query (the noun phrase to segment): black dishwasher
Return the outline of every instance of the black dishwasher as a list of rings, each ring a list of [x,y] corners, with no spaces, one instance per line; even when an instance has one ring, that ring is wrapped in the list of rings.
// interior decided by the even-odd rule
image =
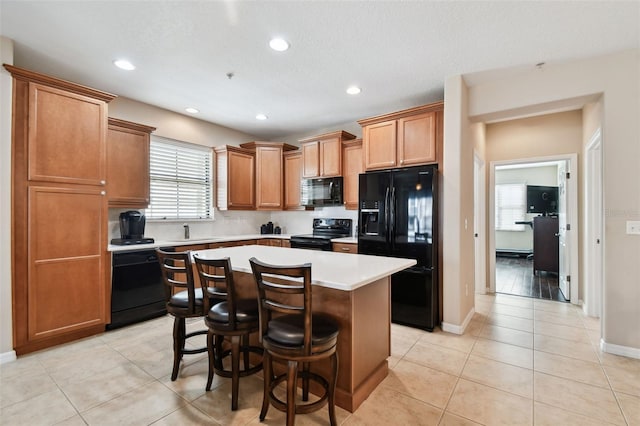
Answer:
[[[136,251],[114,252],[112,264],[111,322],[106,326],[108,330],[166,314],[165,297],[165,291],[157,256],[154,250],[138,250]],[[164,248],[162,250],[173,250]]]

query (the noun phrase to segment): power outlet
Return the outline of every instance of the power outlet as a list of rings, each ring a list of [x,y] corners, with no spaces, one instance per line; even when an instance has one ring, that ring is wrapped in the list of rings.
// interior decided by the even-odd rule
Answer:
[[[640,235],[640,221],[627,221],[626,224],[626,233],[630,235]]]

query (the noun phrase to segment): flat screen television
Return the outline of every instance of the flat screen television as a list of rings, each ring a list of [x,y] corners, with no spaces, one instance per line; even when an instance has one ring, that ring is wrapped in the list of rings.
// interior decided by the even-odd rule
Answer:
[[[558,212],[558,186],[543,186],[527,185],[527,212],[530,213],[555,214]]]

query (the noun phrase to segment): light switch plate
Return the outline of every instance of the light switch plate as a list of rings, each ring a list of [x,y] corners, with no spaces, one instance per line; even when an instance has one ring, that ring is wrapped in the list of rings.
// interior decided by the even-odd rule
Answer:
[[[640,221],[627,221],[626,224],[626,233],[630,235],[640,235]]]

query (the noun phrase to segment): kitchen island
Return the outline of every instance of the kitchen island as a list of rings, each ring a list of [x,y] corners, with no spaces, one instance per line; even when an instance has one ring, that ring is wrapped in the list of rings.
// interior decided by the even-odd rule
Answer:
[[[330,252],[253,245],[195,251],[199,257],[210,259],[229,257],[234,271],[234,278],[240,297],[256,297],[256,287],[249,262],[250,257],[275,265],[293,265],[312,263],[312,276],[313,312],[322,312],[330,315],[339,323],[340,329],[337,348],[339,360],[338,380],[336,392],[336,404],[353,413],[388,373],[387,359],[390,355],[390,327],[391,323],[390,306],[390,275],[414,265],[416,260]],[[328,360],[316,367],[321,374],[326,374],[329,370]]]

